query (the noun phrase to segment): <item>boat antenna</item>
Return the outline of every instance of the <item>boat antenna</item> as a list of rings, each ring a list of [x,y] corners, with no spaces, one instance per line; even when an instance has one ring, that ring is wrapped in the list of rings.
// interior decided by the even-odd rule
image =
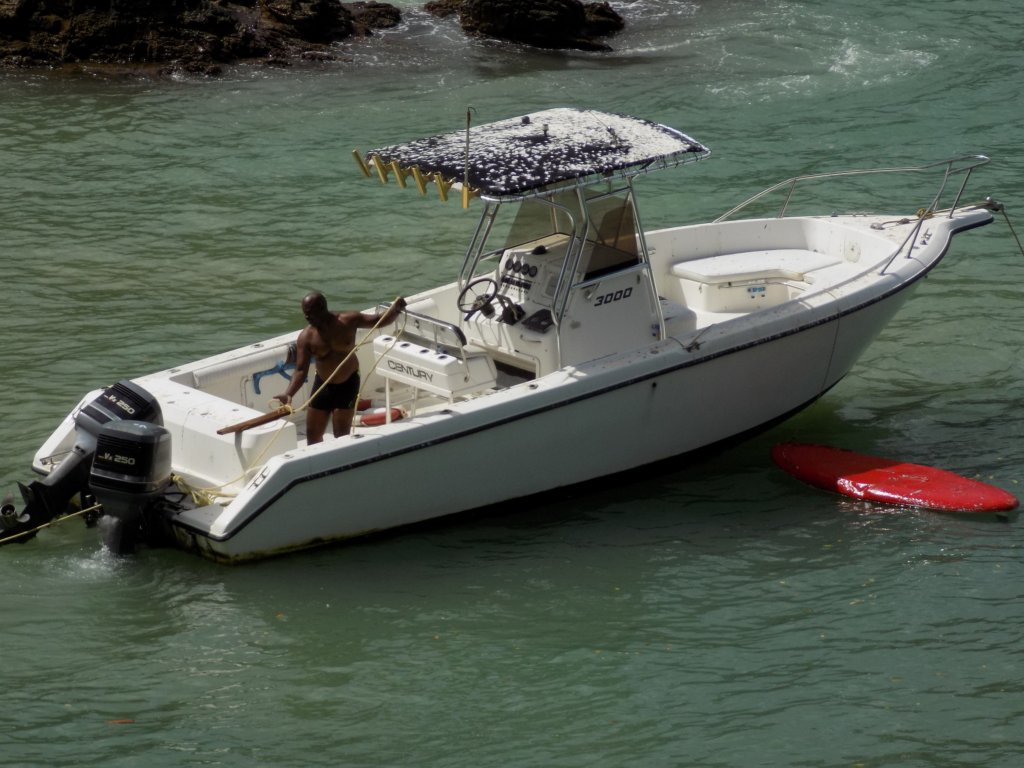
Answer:
[[[472,116],[475,110],[472,106],[468,106],[466,112],[466,127],[465,150],[464,175],[462,189],[462,206],[464,209],[468,208],[469,198],[469,183],[470,131]]]

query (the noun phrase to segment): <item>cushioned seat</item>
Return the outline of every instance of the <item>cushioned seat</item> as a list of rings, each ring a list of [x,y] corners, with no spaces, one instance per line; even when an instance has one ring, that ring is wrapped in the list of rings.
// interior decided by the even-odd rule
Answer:
[[[707,284],[716,284],[745,281],[777,279],[804,281],[806,273],[840,263],[841,259],[836,256],[798,249],[775,249],[733,253],[679,262],[672,265],[671,272],[674,276]]]

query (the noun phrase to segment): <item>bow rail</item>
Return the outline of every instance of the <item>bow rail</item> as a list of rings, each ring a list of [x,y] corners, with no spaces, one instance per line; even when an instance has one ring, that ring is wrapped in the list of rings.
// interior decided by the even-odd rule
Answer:
[[[947,215],[951,216],[959,203],[973,170],[991,161],[987,156],[966,154],[923,165],[885,168],[859,169],[804,175],[791,178],[780,182],[768,188],[739,204],[716,219],[716,223],[726,221],[749,206],[771,194],[788,188],[783,204],[776,217],[784,218],[798,186],[838,178],[887,174],[907,174],[923,172],[934,172],[942,168],[942,181],[931,203],[924,210],[929,213],[937,210],[951,178],[963,174],[963,179]]]

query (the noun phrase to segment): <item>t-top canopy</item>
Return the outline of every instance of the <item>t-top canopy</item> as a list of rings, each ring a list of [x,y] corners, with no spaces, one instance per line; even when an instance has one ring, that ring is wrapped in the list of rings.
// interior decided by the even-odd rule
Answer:
[[[369,151],[365,159],[354,153],[365,174],[374,166],[383,182],[391,172],[403,187],[408,176],[413,176],[422,193],[426,181],[436,181],[444,198],[449,186],[468,186],[473,193],[491,199],[530,197],[567,182],[587,183],[590,178],[611,175],[629,176],[658,168],[672,167],[708,156],[710,149],[676,129],[639,118],[618,114],[571,108],[557,108]]]

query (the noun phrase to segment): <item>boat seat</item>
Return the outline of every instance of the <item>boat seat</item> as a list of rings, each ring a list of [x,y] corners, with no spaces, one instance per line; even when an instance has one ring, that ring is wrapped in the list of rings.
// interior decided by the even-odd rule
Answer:
[[[375,371],[389,383],[396,382],[452,399],[496,387],[497,375],[495,363],[483,348],[468,344],[450,348],[431,348],[410,340],[388,336],[377,336],[372,344],[377,362]]]
[[[802,249],[767,249],[759,251],[736,252],[677,262],[670,267],[671,274],[679,279],[679,286],[685,305],[695,310],[717,313],[745,313],[778,305],[793,298],[808,287],[813,280],[813,273],[842,263],[841,257]]]
[[[800,249],[769,249],[758,251],[738,252],[678,262],[671,266],[670,271],[676,277],[710,285],[761,280],[785,280],[806,281],[807,273],[841,263],[841,257]]]
[[[180,374],[173,377],[174,381],[207,393],[250,407],[258,407],[264,394],[260,391],[262,377],[269,375],[274,375],[270,382],[272,392],[275,383],[279,383],[281,388],[285,386],[288,373],[287,363],[289,355],[289,344],[267,348],[254,348],[253,353],[230,359]]]
[[[245,375],[250,375],[254,371],[273,368],[280,362],[287,360],[288,354],[288,347],[286,346],[255,350],[252,354],[232,358],[219,363],[196,369],[191,372],[191,385],[199,389],[206,389],[213,382],[223,379],[229,379],[234,383]]]

